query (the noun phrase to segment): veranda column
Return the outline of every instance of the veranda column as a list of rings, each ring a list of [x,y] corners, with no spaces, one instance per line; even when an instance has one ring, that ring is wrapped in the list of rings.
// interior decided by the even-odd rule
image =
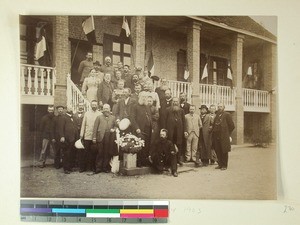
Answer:
[[[243,98],[242,80],[243,62],[243,48],[244,36],[240,34],[238,34],[234,36],[233,41],[231,47],[231,65],[233,72],[233,82],[236,89],[235,110],[233,114],[233,120],[235,124],[235,129],[232,134],[233,144],[243,144],[244,142],[244,121]]]
[[[133,44],[132,48],[131,65],[133,69],[135,66],[139,66],[143,68],[144,70],[144,64],[145,64],[144,60],[145,56],[145,19],[147,19],[143,16],[135,16],[131,18],[131,35]]]
[[[277,85],[277,45],[270,43],[266,43],[263,48],[263,89],[269,91],[270,103],[270,113],[264,113],[262,116],[262,123],[266,131],[270,131],[271,133],[271,140],[269,141],[276,142],[277,138],[277,127],[276,123],[277,119],[277,107],[276,103],[277,99],[277,93],[278,91],[276,87]]]
[[[66,90],[66,81],[67,75],[70,71],[71,63],[70,55],[71,57],[71,50],[70,44],[68,39],[69,35],[69,26],[68,22],[69,22],[68,16],[55,16],[53,24],[53,33],[54,39],[53,37],[54,42],[53,43],[54,59],[56,70],[56,82],[54,100],[54,105],[62,105],[66,106],[67,101]]]
[[[199,81],[200,77],[200,36],[201,24],[197,22],[193,21],[192,21],[189,27],[187,35],[187,53],[189,72],[190,78],[192,85],[192,104],[196,105],[197,110],[201,104],[200,99]]]

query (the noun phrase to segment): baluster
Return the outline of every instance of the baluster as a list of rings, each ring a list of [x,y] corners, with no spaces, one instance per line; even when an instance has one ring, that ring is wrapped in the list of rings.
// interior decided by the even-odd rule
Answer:
[[[34,76],[34,95],[38,95],[38,68],[35,67],[34,70],[35,75]]]
[[[40,84],[41,90],[40,95],[44,96],[45,95],[44,90],[45,86],[44,79],[44,69],[41,68],[40,71],[41,79]]]
[[[23,66],[21,66],[21,91],[22,95],[25,95],[25,67]]]
[[[32,89],[31,91],[32,87],[31,74],[32,67],[28,67],[28,82],[27,80],[28,86],[27,84],[28,88],[28,95],[32,95]]]
[[[50,96],[51,85],[50,74],[50,69],[46,69],[46,80],[47,94],[46,92],[47,96]],[[53,79],[52,77],[52,81],[53,83]]]

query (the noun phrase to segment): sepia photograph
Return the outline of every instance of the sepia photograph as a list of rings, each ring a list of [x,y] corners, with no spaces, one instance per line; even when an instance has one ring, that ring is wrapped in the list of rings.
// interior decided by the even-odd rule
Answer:
[[[230,200],[277,200],[278,119],[277,56],[277,16],[193,16],[89,15],[19,15],[20,59],[20,198],[82,198],[159,199]]]

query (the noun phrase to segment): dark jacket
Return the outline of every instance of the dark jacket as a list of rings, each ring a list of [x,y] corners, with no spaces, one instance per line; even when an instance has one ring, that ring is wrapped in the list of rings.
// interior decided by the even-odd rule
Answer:
[[[159,110],[159,114],[160,116],[159,121],[160,129],[165,128],[166,128],[166,116],[167,110],[172,104],[172,99],[167,101],[165,98],[161,100],[160,103],[161,108]]]
[[[104,114],[98,115],[95,121],[93,132],[93,139],[96,139],[97,142],[101,142],[102,141],[106,131],[111,131],[109,130],[116,127],[115,121],[116,122],[115,116],[111,115],[110,115],[107,117],[106,118]]]
[[[130,121],[130,119],[134,105],[138,104],[137,103],[134,98],[129,97],[129,99],[127,105],[125,103],[125,99],[120,99],[116,105],[116,108],[114,114],[115,118],[121,120],[125,118],[128,118]]]
[[[225,153],[230,151],[231,149],[230,138],[231,134],[235,127],[235,126],[232,119],[231,114],[227,112],[222,112],[224,113],[217,113],[215,118],[214,121],[212,130],[213,132],[213,140],[215,141],[216,138],[220,138],[221,140],[222,152]]]
[[[180,108],[179,111],[174,112],[172,109],[172,107],[168,107],[166,111],[166,127],[168,131],[168,134],[169,140],[173,141],[175,133],[174,132],[176,126],[177,132],[176,139],[176,143],[173,144],[181,145],[183,141],[183,138],[185,119],[184,111]]]
[[[59,138],[60,138],[64,137],[66,142],[75,142],[78,138],[78,132],[76,123],[75,123],[73,118],[67,115],[63,115],[63,119],[61,123],[59,125],[58,130]]]
[[[135,131],[138,129],[140,129],[143,133],[148,134],[149,134],[150,131],[151,133],[152,125],[151,116],[152,118],[150,106],[141,105],[136,103],[132,109],[132,111],[130,119],[133,130]]]
[[[85,112],[84,114],[84,111],[81,115],[81,116],[80,118],[78,112],[76,112],[73,116],[74,122],[76,123],[79,133],[81,128],[81,127]]]
[[[62,125],[64,121],[64,115],[58,115],[54,117],[53,122],[53,134],[56,141],[59,142],[60,140],[60,135],[59,130]]]
[[[52,140],[54,137],[53,129],[54,123],[54,115],[49,113],[45,115],[44,115],[41,120],[40,126],[40,130],[42,134],[42,138],[45,139]]]
[[[98,99],[99,103],[101,100],[103,104],[112,104],[112,95],[114,88],[114,86],[112,82],[108,83],[104,81],[100,83],[98,87],[97,94]]]
[[[185,115],[189,113],[190,104],[186,102],[184,102],[182,107],[182,104],[180,104],[180,108],[184,109],[183,110]]]

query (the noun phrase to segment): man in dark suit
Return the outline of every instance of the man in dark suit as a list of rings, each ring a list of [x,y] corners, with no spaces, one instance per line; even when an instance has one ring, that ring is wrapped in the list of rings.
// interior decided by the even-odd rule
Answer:
[[[137,102],[138,102],[139,93],[142,91],[142,85],[140,83],[136,83],[134,87],[134,92],[132,92],[131,97],[133,99]]]
[[[230,114],[224,111],[225,107],[224,104],[220,103],[218,105],[218,110],[214,120],[212,131],[213,133],[213,143],[218,159],[218,165],[216,169],[226,170],[228,166],[228,154],[231,150],[231,143],[230,145],[231,134],[235,127],[232,118]]]
[[[145,145],[141,151],[137,153],[137,166],[139,167],[144,166],[148,166],[149,164],[149,160],[148,160],[150,148],[151,136],[152,130],[151,111],[150,107],[147,103],[148,95],[146,92],[142,91],[139,95],[139,99],[138,104],[135,104],[132,110],[131,117],[132,126],[132,130],[140,137],[145,141]]]
[[[124,98],[120,99],[116,105],[116,111],[115,109],[114,115],[116,118],[117,123],[119,123],[122,119],[126,118],[130,120],[131,122],[131,116],[132,110],[134,106],[137,102],[131,97],[130,98],[131,90],[130,88],[125,88],[123,94],[124,92]],[[126,132],[130,132],[131,131],[129,127],[126,131]]]
[[[83,102],[79,102],[78,105],[78,109],[76,113],[73,116],[74,121],[77,126],[78,136],[80,135],[80,132],[84,116],[85,112],[84,111],[84,104]],[[75,148],[72,155],[71,156],[71,163],[73,167],[77,167],[79,160],[79,155],[77,149]]]
[[[168,107],[166,111],[166,127],[168,131],[168,139],[171,141],[177,146],[178,150],[177,156],[178,162],[181,166],[182,165],[183,157],[183,153],[182,149],[184,133],[185,116],[183,110],[180,108],[179,103],[179,98],[175,97],[174,97],[172,101],[172,106]]]
[[[57,112],[57,116],[54,117],[53,126],[53,131],[55,142],[55,148],[54,161],[54,165],[56,169],[60,169],[61,167],[61,161],[62,149],[62,145],[60,141],[59,128],[62,124],[64,120],[64,107],[60,105],[56,107]]]
[[[169,108],[172,104],[172,94],[170,89],[167,89],[165,92],[164,97],[160,102],[160,106],[161,106],[159,110],[159,114],[160,116],[159,121],[159,125],[160,129],[165,128],[166,128],[166,116],[167,108]]]
[[[55,140],[53,136],[53,130],[52,132],[54,120],[54,107],[53,105],[49,105],[48,108],[48,113],[42,117],[40,126],[40,130],[42,134],[42,148],[40,154],[39,165],[37,165],[41,168],[44,168],[48,154],[48,148],[50,151],[51,147],[54,153],[55,149],[55,145],[54,147]]]
[[[98,87],[97,94],[98,99],[100,108],[103,104],[109,104],[112,108],[112,94],[114,89],[114,85],[111,81],[111,74],[109,73],[105,73],[103,82],[100,83]]]
[[[114,135],[116,127],[116,123],[115,116],[111,115],[110,108],[109,104],[104,104],[102,114],[101,114],[96,118],[93,131],[93,143],[97,143],[97,149],[98,151],[96,159],[96,163],[95,167],[96,167],[95,173],[106,172],[106,173],[110,172],[110,168],[109,163],[111,158],[114,154],[113,155],[113,150],[116,144],[114,143],[114,139],[115,135]]]
[[[72,150],[73,152],[75,142],[78,138],[78,132],[76,123],[74,122],[72,109],[68,106],[66,114],[63,116],[63,120],[62,121],[59,125],[58,130],[60,141],[62,145],[63,153],[63,163],[64,173],[69,175],[72,171],[71,158]]]
[[[187,93],[181,92],[179,97],[180,99],[180,108],[182,108],[184,112],[185,115],[190,113],[189,112],[190,105],[191,104],[187,103],[187,99],[186,94]]]
[[[166,167],[171,167],[171,171],[173,176],[176,177],[178,176],[177,169],[177,165],[176,150],[174,145],[171,141],[167,139],[167,135],[168,131],[166,129],[162,129],[160,132],[160,138],[155,141],[151,147],[151,149],[149,157],[149,161],[151,162],[155,169],[157,169],[159,173],[162,173],[163,171]]]

